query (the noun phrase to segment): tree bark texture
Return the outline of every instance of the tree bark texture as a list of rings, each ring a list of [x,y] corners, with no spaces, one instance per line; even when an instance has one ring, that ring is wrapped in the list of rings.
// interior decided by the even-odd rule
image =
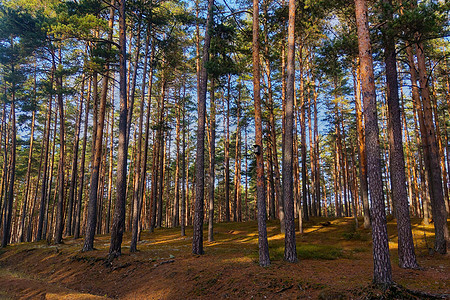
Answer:
[[[379,132],[376,105],[376,96],[373,69],[373,61],[369,31],[366,0],[355,0],[359,54],[360,60],[365,122],[365,137],[369,182],[369,190],[372,201],[372,232],[373,246],[374,268],[374,275],[373,280],[375,284],[383,286],[389,286],[393,284],[388,241],[382,179],[379,139]]]
[[[294,110],[294,101],[295,59],[294,55],[295,51],[295,35],[294,31],[295,17],[295,0],[289,0],[289,15],[288,38],[287,74],[286,102],[285,109],[285,131],[283,159],[283,195],[285,218],[285,244],[284,259],[289,262],[297,262],[295,231],[294,208],[293,185],[293,175],[292,171],[293,165],[293,132]]]
[[[262,127],[261,99],[260,94],[260,69],[259,46],[259,0],[253,0],[253,23],[252,27],[253,47],[252,59],[253,63],[253,86],[255,113],[255,140],[254,151],[256,155],[256,174],[257,178],[256,183],[257,212],[258,228],[259,258],[259,264],[264,267],[270,265],[269,250],[268,246],[266,222],[266,208],[264,184],[264,171],[263,150]]]
[[[205,132],[206,110],[206,104],[207,82],[208,78],[207,74],[206,65],[209,60],[209,50],[211,38],[211,34],[213,19],[213,12],[214,0],[208,0],[208,12],[203,49],[203,54],[200,75],[200,81],[198,99],[198,120],[197,135],[196,158],[195,175],[196,179],[195,196],[195,204],[193,236],[192,253],[199,255],[204,254],[203,245],[203,231],[204,209],[204,176],[205,172],[204,167],[204,150]]]

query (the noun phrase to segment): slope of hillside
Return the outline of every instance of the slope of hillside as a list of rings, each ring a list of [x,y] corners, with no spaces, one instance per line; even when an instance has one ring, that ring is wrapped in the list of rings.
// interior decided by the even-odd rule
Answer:
[[[216,224],[215,229],[215,242],[205,242],[205,256],[191,255],[192,229],[187,231],[187,237],[181,237],[178,229],[157,229],[154,233],[142,232],[137,253],[129,253],[129,235],[125,236],[122,256],[109,264],[106,259],[109,245],[109,236],[98,236],[95,240],[96,251],[81,253],[82,239],[65,238],[63,245],[49,245],[45,242],[16,244],[1,250],[0,261],[0,298],[11,299],[99,299],[103,298],[124,299],[238,299],[260,299],[295,298],[329,299],[366,298],[383,296],[382,292],[370,286],[372,274],[371,241],[369,230],[354,230],[354,220],[350,218],[329,219],[316,218],[305,224],[304,234],[297,234],[298,264],[283,262],[284,240],[277,223],[270,221],[268,225],[269,241],[272,263],[270,267],[262,268],[257,264],[257,226],[255,222]],[[413,224],[418,257],[422,270],[405,270],[398,268],[396,226],[394,221],[389,222],[390,243],[394,280],[400,285],[417,292],[407,296],[425,298],[425,293],[446,297],[450,292],[450,261],[448,257],[429,253],[427,247],[432,246],[433,230],[432,226],[423,226],[416,219]],[[404,298],[401,291],[390,291],[390,298]]]

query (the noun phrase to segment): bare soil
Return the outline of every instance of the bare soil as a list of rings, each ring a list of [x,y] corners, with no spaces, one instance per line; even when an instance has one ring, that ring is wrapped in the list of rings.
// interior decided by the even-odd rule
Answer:
[[[181,237],[179,229],[157,229],[154,233],[142,232],[137,253],[129,253],[129,235],[125,234],[121,257],[111,262],[107,261],[110,236],[97,236],[95,240],[96,251],[81,252],[83,240],[66,237],[62,245],[52,245],[45,242],[15,244],[0,250],[0,299],[228,299],[397,299],[450,298],[450,264],[449,255],[434,254],[430,249],[433,243],[433,227],[420,224],[420,220],[413,220],[413,231],[417,254],[422,270],[407,270],[398,268],[396,224],[394,219],[389,222],[388,227],[394,280],[400,286],[409,289],[405,292],[402,288],[383,292],[371,286],[373,265],[370,232],[361,228],[354,230],[354,220],[350,218],[330,219],[316,218],[305,224],[304,233],[297,233],[297,248],[300,262],[293,264],[283,261],[284,238],[276,221],[267,222],[272,265],[264,269],[258,265],[257,232],[257,222],[215,224],[215,242],[205,242],[205,255],[199,256],[191,254],[192,228],[188,228],[186,237]]]

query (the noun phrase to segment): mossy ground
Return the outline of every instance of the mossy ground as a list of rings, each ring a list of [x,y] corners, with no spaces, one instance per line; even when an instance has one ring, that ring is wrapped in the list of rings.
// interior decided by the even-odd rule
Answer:
[[[122,256],[110,263],[106,259],[109,246],[109,236],[96,236],[94,252],[81,252],[83,240],[66,237],[62,245],[49,245],[44,241],[37,243],[25,243],[9,246],[0,251],[0,299],[28,298],[79,299],[111,298],[130,299],[205,299],[220,298],[243,299],[272,299],[276,298],[297,299],[307,298],[318,299],[340,299],[373,297],[380,294],[369,288],[373,269],[370,231],[362,228],[355,229],[354,218],[329,219],[315,218],[304,224],[304,232],[296,234],[299,263],[291,264],[283,261],[284,247],[284,235],[280,233],[279,222],[270,220],[267,224],[272,265],[262,269],[258,264],[257,222],[214,224],[215,242],[204,242],[205,256],[191,255],[192,228],[187,228],[186,237],[181,237],[179,229],[156,229],[154,233],[142,232],[137,253],[129,253],[130,234],[125,234],[122,252]],[[399,284],[410,289],[437,294],[450,294],[450,262],[448,255],[430,254],[429,249],[433,245],[434,231],[432,225],[422,225],[419,220],[413,220],[413,232],[417,255],[423,270],[406,270],[398,268],[396,224],[394,220],[389,220],[388,227],[394,280]]]

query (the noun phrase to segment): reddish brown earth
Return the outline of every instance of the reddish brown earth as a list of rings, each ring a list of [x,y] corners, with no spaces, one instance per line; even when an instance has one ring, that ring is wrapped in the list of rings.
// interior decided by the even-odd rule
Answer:
[[[299,263],[292,264],[282,261],[284,241],[276,222],[268,222],[269,243],[272,262],[271,267],[263,268],[257,264],[257,226],[256,222],[217,224],[215,228],[215,242],[205,244],[205,255],[197,256],[191,254],[192,231],[187,230],[187,237],[181,237],[178,229],[159,229],[154,233],[143,232],[138,247],[139,253],[129,254],[129,235],[125,236],[122,256],[109,264],[106,259],[109,245],[109,236],[98,236],[95,241],[96,251],[81,253],[82,239],[74,240],[68,237],[62,245],[49,245],[45,242],[16,244],[1,250],[0,259],[0,299],[99,299],[103,298],[124,299],[356,299],[383,297],[404,299],[406,294],[387,294],[370,287],[372,275],[371,240],[368,230],[353,231],[353,219],[332,219],[334,220],[316,219],[307,223],[303,234],[297,234]],[[394,221],[389,222],[391,257],[394,281],[410,290],[439,295],[444,298],[450,294],[450,261],[448,255],[430,254],[426,246],[431,247],[433,238],[433,227],[420,225],[418,219],[413,225],[419,263],[423,270],[405,270],[398,267],[396,235]],[[408,294],[409,299],[421,299],[425,294]]]

